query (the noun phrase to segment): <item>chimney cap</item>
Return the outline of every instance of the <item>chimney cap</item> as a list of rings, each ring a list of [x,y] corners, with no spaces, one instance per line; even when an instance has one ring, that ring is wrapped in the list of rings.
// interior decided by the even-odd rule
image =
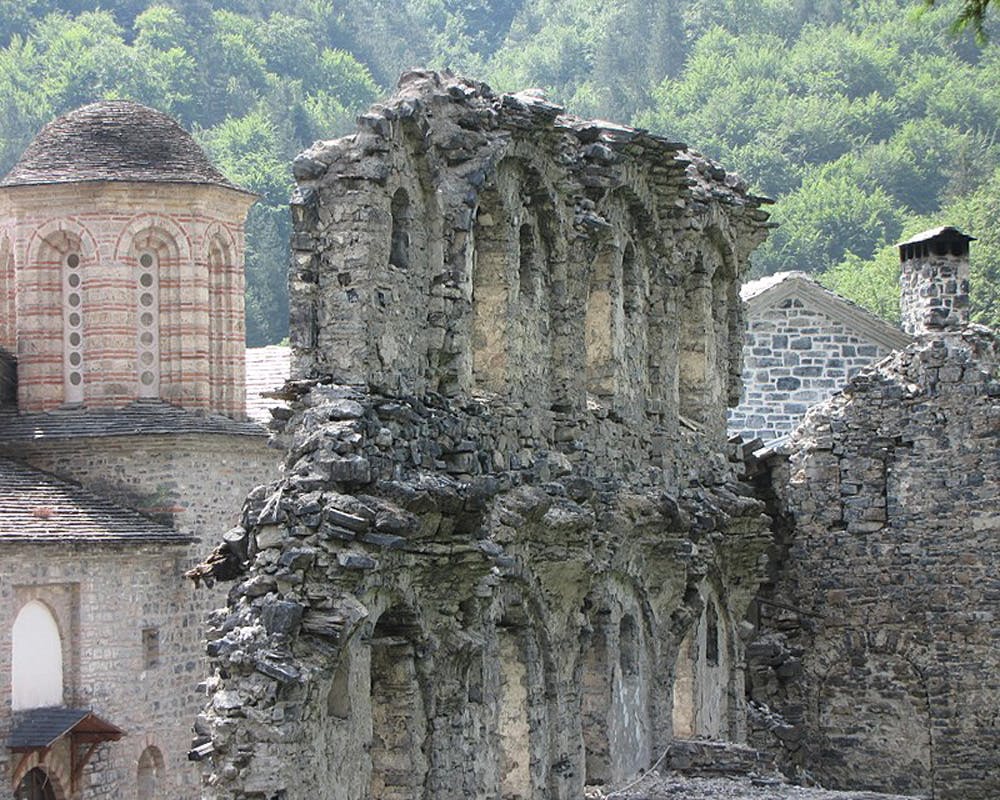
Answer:
[[[939,239],[950,241],[954,241],[958,240],[967,243],[972,241],[976,241],[976,237],[969,236],[952,226],[942,226],[927,230],[917,234],[910,238],[897,244],[898,247],[927,242]]]

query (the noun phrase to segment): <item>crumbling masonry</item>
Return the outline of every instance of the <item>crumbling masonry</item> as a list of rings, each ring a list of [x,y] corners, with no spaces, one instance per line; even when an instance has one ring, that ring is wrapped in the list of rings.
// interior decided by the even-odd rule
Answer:
[[[737,480],[725,455],[725,408],[738,399],[743,322],[737,288],[751,250],[765,238],[767,214],[736,177],[679,145],[634,129],[578,119],[534,95],[496,95],[485,85],[433,72],[410,72],[393,98],[362,117],[356,135],[318,144],[297,159],[291,288],[296,379],[286,389],[293,403],[278,427],[287,455],[283,480],[251,493],[239,528],[229,532],[201,576],[239,579],[208,633],[214,669],[193,755],[206,759],[206,798],[580,798],[584,785],[618,781],[648,766],[675,736],[744,737],[743,620],[762,576],[770,533],[763,505]]]

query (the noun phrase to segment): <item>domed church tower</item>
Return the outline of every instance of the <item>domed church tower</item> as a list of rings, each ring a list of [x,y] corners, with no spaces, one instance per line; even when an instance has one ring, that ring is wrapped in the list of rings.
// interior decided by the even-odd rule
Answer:
[[[243,224],[254,195],[225,179],[191,137],[170,116],[130,101],[104,101],[79,108],[45,125],[0,185],[0,348],[16,358],[17,404],[21,414],[64,408],[120,408],[137,401],[160,401],[191,410],[217,412],[240,420],[245,415]]]

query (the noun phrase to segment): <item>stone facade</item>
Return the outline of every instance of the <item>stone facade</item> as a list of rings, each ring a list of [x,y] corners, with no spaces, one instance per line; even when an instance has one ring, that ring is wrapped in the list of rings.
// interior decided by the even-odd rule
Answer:
[[[292,340],[295,363],[279,440],[287,448],[284,479],[251,492],[240,522],[195,576],[240,578],[210,628],[211,696],[197,723],[193,755],[205,759],[205,798],[579,798],[585,785],[608,785],[648,767],[677,734],[740,739],[745,735],[742,618],[758,584],[770,536],[762,505],[737,480],[725,454],[725,406],[739,386],[742,317],[736,289],[750,252],[764,235],[766,216],[736,177],[678,145],[631,129],[573,118],[535,95],[495,95],[484,85],[438,72],[404,74],[397,95],[362,117],[357,135],[315,146],[295,161]]]
[[[1000,643],[995,620],[1000,609],[996,568],[999,476],[996,444],[1000,429],[1000,343],[995,333],[979,326],[961,326],[962,318],[942,326],[937,315],[905,314],[907,300],[941,296],[928,290],[904,296],[904,317],[923,322],[912,345],[856,376],[839,396],[811,410],[773,466],[778,540],[773,578],[760,611],[766,635],[751,646],[750,692],[759,704],[754,725],[778,733],[787,761],[829,785],[919,793],[946,800],[986,800],[999,796],[997,700],[1000,695]]]
[[[874,315],[822,287],[803,272],[785,272],[747,283],[741,288],[741,296],[746,304],[747,333],[744,351],[743,392],[740,404],[729,411],[729,430],[747,440],[759,438],[765,441],[788,435],[801,421],[809,407],[832,396],[865,367],[909,343],[910,337]]]

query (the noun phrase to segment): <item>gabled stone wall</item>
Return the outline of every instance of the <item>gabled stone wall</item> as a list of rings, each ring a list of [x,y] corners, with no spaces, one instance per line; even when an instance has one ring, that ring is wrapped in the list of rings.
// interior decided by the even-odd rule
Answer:
[[[313,147],[294,163],[299,186],[293,202],[292,338],[297,366],[279,439],[287,449],[284,478],[250,494],[241,522],[192,577],[238,580],[208,633],[214,673],[193,754],[205,760],[205,798],[579,798],[586,784],[614,784],[650,765],[678,732],[740,740],[745,734],[742,620],[761,577],[769,533],[763,507],[736,478],[724,452],[725,402],[735,400],[743,332],[736,283],[751,249],[764,236],[766,216],[738,179],[682,147],[632,129],[579,120],[533,95],[494,95],[486,86],[443,73],[404,74],[398,94],[363,117],[357,135]]]

